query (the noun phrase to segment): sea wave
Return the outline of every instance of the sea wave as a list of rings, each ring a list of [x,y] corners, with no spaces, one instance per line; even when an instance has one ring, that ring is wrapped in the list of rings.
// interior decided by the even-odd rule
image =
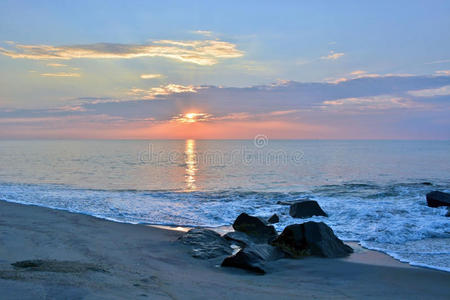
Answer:
[[[231,224],[238,214],[242,212],[262,216],[268,216],[274,213],[279,214],[281,222],[275,225],[280,232],[286,225],[306,221],[289,217],[289,203],[304,198],[316,199],[330,217],[313,217],[308,220],[322,221],[328,224],[340,238],[350,241],[358,241],[364,247],[385,252],[395,258],[416,265],[450,271],[450,220],[445,216],[446,208],[431,208],[426,205],[425,194],[432,190],[450,191],[450,184],[444,183],[431,185],[427,183],[398,183],[387,185],[380,185],[373,183],[357,183],[351,182],[338,185],[326,185],[318,186],[308,191],[272,192],[242,190],[236,189],[212,191],[184,192],[180,190],[116,190],[82,189],[65,185],[0,183],[0,200],[26,204],[31,204],[86,214],[119,222],[177,226],[221,226]]]

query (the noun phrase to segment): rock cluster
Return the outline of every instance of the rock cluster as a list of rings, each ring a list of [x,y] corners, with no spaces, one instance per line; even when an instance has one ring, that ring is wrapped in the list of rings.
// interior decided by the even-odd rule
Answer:
[[[234,232],[229,232],[222,236],[212,230],[204,229],[192,229],[180,238],[182,243],[191,246],[191,255],[197,258],[207,259],[230,255],[223,259],[221,266],[240,268],[258,274],[266,274],[265,263],[271,261],[283,258],[297,258],[310,255],[328,258],[341,257],[346,256],[353,252],[352,248],[346,245],[334,235],[332,229],[322,222],[309,222],[287,226],[279,236],[271,223],[279,222],[279,217],[275,214],[268,218],[264,218],[241,213],[233,223]],[[291,205],[291,216],[304,218],[316,215],[323,216],[328,216],[315,201],[304,200]],[[236,245],[241,248],[232,255],[232,244]]]

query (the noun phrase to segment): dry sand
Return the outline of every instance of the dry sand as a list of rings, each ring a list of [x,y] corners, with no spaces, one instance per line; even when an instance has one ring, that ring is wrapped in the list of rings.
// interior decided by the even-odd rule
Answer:
[[[0,201],[0,299],[234,299],[361,299],[374,298],[397,299],[450,299],[450,273],[414,267],[398,262],[384,254],[359,248],[347,259],[332,259],[310,258],[300,260],[284,259],[269,263],[267,275],[259,276],[236,269],[218,267],[220,260],[202,261],[189,256],[187,247],[177,242],[180,232],[140,225],[121,224],[88,216],[33,206],[27,206]],[[15,262],[32,259],[43,260],[32,268],[18,268],[10,265]]]

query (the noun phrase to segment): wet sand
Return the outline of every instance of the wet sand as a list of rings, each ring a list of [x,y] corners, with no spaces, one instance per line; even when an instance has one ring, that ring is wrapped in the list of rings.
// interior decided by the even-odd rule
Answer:
[[[343,259],[308,258],[299,260],[286,259],[270,262],[267,266],[268,275],[260,276],[236,269],[218,267],[222,259],[202,260],[194,259],[188,253],[188,248],[177,241],[182,232],[140,225],[122,224],[84,215],[33,206],[28,206],[0,201],[0,299],[234,299],[365,299],[369,298],[400,299],[450,299],[450,273],[414,267],[399,262],[382,253],[366,250],[352,244],[356,251],[350,257]],[[10,265],[23,260],[40,260],[19,266]]]

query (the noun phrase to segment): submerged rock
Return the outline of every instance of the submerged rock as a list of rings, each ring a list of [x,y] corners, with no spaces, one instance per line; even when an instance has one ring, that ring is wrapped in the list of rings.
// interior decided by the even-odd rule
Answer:
[[[271,225],[267,224],[265,220],[257,217],[251,216],[245,213],[241,213],[234,222],[233,225],[234,230],[245,233],[253,239],[257,240],[260,242],[267,242],[275,238],[277,235],[275,228]]]
[[[292,257],[299,257],[312,255],[330,258],[340,257],[344,257],[353,252],[352,248],[345,244],[338,238],[334,234],[331,228],[322,222],[314,222],[310,221],[302,224],[296,224],[288,226],[282,232],[271,244],[280,248]]]
[[[428,206],[431,207],[450,206],[450,194],[438,191],[434,191],[432,192],[431,192],[426,195],[427,203]]]
[[[268,218],[267,222],[271,224],[274,224],[279,222],[279,216],[277,214],[273,214],[270,218]]]
[[[191,255],[196,258],[203,259],[208,259],[231,254],[232,250],[228,241],[215,231],[207,229],[195,228],[197,229],[192,229],[179,238],[183,244],[192,246],[191,251]]]
[[[285,257],[284,252],[280,249],[276,247],[266,244],[251,244],[238,252],[234,255],[225,258],[221,265],[221,266],[226,267],[232,267],[244,269],[258,274],[265,274],[264,264],[265,262],[279,259]]]
[[[322,209],[316,201],[312,200],[305,200],[303,201],[297,202],[293,204],[291,204],[289,213],[292,217],[297,218],[308,218],[314,216],[328,216]]]

